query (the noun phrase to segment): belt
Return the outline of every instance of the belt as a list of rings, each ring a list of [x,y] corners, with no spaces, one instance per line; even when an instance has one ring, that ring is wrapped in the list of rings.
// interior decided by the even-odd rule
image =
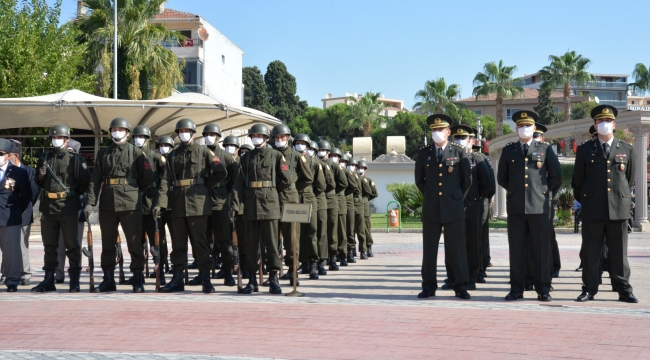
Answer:
[[[68,197],[68,196],[67,192],[47,192],[47,197],[50,199],[64,199]]]
[[[158,187],[158,183],[157,182],[153,182],[150,186],[149,189],[154,189]]]
[[[124,184],[124,185],[128,184],[128,179],[126,178],[107,178],[104,180],[105,184],[112,185],[117,185]]]
[[[248,187],[253,188],[274,188],[275,186],[275,184],[271,181],[253,181],[248,183]]]
[[[203,184],[205,184],[204,183],[201,178],[201,181],[197,181],[196,179],[186,179],[182,180],[178,180],[174,182],[174,186],[182,186],[180,187],[189,186]]]
[[[226,187],[226,184],[221,182],[219,183],[213,187],[217,188]]]

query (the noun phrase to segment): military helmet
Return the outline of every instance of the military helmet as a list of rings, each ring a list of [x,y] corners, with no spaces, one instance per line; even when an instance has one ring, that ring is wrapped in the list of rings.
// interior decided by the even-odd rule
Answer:
[[[130,123],[125,119],[123,118],[115,118],[110,122],[109,126],[109,130],[113,128],[124,128],[130,131],[131,129]]]
[[[362,160],[364,159],[360,160],[359,159],[357,166],[360,167],[367,169],[367,164],[366,160]]]
[[[351,165],[358,165],[358,162],[356,158],[352,157],[349,160],[348,164]]]
[[[271,131],[271,137],[273,137],[281,135],[291,135],[291,132],[288,126],[284,124],[279,124],[275,126],[274,126],[272,130]]]
[[[308,135],[304,134],[300,134],[296,135],[293,141],[294,145],[297,141],[303,141],[307,143],[309,145],[311,140],[310,139]]]
[[[174,145],[174,141],[172,137],[170,136],[164,135],[157,138],[156,145],[159,146],[162,144],[166,144],[171,146],[172,148]]]
[[[241,144],[240,150],[245,149],[253,151],[251,150],[253,150],[253,146],[250,144],[243,144],[242,146]]]
[[[347,163],[350,159],[350,157],[346,154],[344,154],[340,156],[340,158],[339,162],[345,162]]]
[[[318,150],[318,145],[316,141],[311,140],[310,143],[309,148],[316,150]]]
[[[227,145],[233,146],[240,147],[238,138],[236,136],[230,135],[228,136],[226,136],[223,140],[223,146],[229,146]]]
[[[329,142],[325,140],[322,140],[317,143],[317,149],[322,150],[332,150],[331,146]]]
[[[66,125],[61,124],[59,125],[55,125],[49,128],[49,135],[50,137],[55,136],[59,136],[70,137],[70,131],[68,126]]]
[[[342,158],[342,154],[340,150],[338,148],[334,147],[332,148],[331,149],[330,154],[333,155],[334,155],[338,156]]]
[[[264,124],[254,124],[250,129],[248,133],[249,137],[252,135],[260,134],[264,135],[268,138],[270,136],[268,127]]]
[[[147,138],[151,138],[151,132],[149,128],[147,126],[143,125],[139,125],[135,127],[132,132],[132,136],[146,136]]]
[[[176,133],[177,131],[177,134],[180,129],[188,129],[194,132],[196,132],[196,126],[193,120],[185,118],[180,120],[176,123],[175,130]]]
[[[206,124],[203,129],[202,134],[211,133],[215,133],[218,135],[217,136],[221,137],[222,135],[220,127],[216,124]]]

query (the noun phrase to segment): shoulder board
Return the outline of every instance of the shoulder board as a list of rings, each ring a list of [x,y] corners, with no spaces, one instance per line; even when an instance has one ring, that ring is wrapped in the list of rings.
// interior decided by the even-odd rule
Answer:
[[[461,145],[454,143],[452,143],[450,144],[456,147],[462,148],[464,149],[465,147]]]
[[[375,187],[373,186],[375,186],[374,181],[371,181],[371,186]]]
[[[166,159],[163,155],[162,157],[161,155],[160,160],[163,164],[166,163]]]
[[[367,183],[367,179],[366,178],[362,179],[365,180],[363,181]]]
[[[318,164],[319,170],[322,170],[322,165],[320,164]]]
[[[511,142],[509,143],[508,143],[504,146],[508,146],[514,144],[515,144],[515,142]]]
[[[301,159],[303,162],[307,162],[307,160],[305,156],[303,155],[302,154]]]
[[[215,155],[213,151],[211,150],[209,150],[211,156],[214,157],[215,157]]]
[[[284,155],[282,155],[282,162],[286,162],[286,159]]]
[[[326,164],[325,166],[328,171],[330,171],[330,166]]]

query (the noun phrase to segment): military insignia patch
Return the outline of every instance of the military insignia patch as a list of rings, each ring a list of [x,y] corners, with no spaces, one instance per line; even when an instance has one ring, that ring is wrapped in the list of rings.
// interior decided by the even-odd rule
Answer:
[[[289,165],[285,163],[284,162],[281,166],[281,170],[284,171],[289,171]]]
[[[82,163],[82,166],[84,170],[87,169],[87,165],[84,161],[84,163]]]
[[[220,158],[215,156],[215,158],[214,156],[212,160],[214,164],[215,165],[220,165],[221,163],[221,162]]]
[[[147,161],[145,161],[144,166],[145,169],[147,170],[151,170],[151,166],[149,162]]]

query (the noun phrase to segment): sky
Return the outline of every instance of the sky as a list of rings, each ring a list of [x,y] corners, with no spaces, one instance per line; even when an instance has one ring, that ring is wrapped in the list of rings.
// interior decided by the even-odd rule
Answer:
[[[335,97],[351,93],[380,92],[388,98],[404,100],[408,109],[416,102],[414,95],[429,80],[444,77],[448,84],[460,84],[462,97],[471,97],[474,77],[487,62],[503,60],[505,65],[517,65],[516,76],[533,73],[548,64],[548,55],[560,55],[572,49],[593,61],[588,71],[596,73],[631,74],[635,64],[641,62],[650,67],[650,47],[647,42],[650,11],[650,1],[551,0],[547,1],[521,0],[472,1],[464,0],[445,1],[433,0],[370,1],[256,0],[169,0],[165,7],[200,15],[244,51],[243,66],[257,66],[264,73],[270,61],[281,60],[297,79],[297,94],[311,106],[323,107],[321,101],[328,92]],[[62,21],[74,16],[77,0],[63,0]]]

